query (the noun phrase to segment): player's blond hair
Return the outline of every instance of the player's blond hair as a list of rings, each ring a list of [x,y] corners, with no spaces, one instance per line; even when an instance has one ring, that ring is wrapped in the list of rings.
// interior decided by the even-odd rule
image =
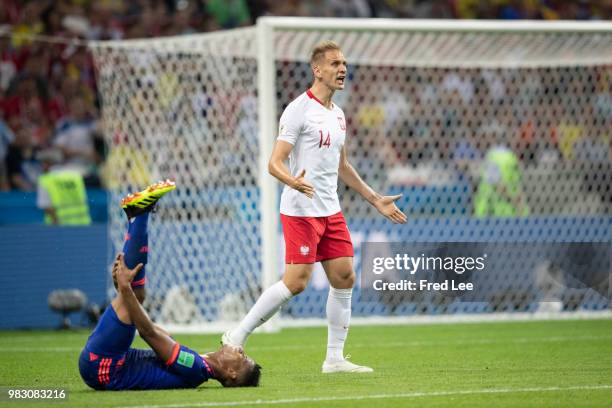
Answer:
[[[320,57],[321,59],[327,51],[334,50],[341,51],[340,46],[336,42],[329,40],[323,40],[316,44],[312,50],[311,54],[310,63],[312,65],[320,61]]]

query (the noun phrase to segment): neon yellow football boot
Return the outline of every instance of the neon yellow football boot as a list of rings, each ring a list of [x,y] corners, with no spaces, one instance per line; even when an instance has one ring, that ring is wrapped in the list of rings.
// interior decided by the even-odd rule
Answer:
[[[138,215],[151,211],[157,202],[162,196],[171,191],[176,189],[176,185],[174,181],[167,179],[164,181],[160,181],[149,186],[145,189],[139,192],[129,194],[121,200],[121,206],[127,214],[128,218],[132,218]]]

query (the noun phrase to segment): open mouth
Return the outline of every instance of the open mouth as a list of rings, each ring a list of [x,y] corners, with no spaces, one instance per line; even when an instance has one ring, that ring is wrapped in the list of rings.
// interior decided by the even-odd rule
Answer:
[[[345,77],[343,76],[339,76],[341,77],[337,77],[337,82],[341,83],[339,84],[344,84],[345,80]]]

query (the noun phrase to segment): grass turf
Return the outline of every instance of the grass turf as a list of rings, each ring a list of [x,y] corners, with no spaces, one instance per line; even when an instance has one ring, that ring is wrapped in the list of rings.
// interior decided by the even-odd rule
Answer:
[[[246,351],[263,366],[261,388],[224,389],[213,380],[193,390],[101,392],[91,390],[82,382],[78,373],[77,358],[89,332],[11,331],[0,332],[0,386],[31,388],[65,388],[69,390],[69,400],[50,405],[57,407],[106,407],[155,406],[164,407],[256,405],[273,406],[268,401],[275,401],[274,406],[329,407],[466,406],[562,406],[609,406],[612,399],[612,320],[594,320],[590,321],[550,321],[465,324],[352,327],[345,352],[352,354],[354,362],[373,366],[375,373],[321,375],[320,368],[325,352],[326,328],[288,329],[276,334],[256,334],[250,338]],[[217,347],[219,335],[176,335],[178,341],[196,350],[206,351]],[[47,406],[22,401],[14,406]],[[135,347],[147,347],[138,338]]]

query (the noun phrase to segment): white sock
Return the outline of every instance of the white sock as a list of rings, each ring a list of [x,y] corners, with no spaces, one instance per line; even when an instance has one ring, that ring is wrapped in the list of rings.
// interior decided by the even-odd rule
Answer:
[[[326,362],[335,362],[344,360],[343,350],[348,331],[351,314],[351,306],[352,288],[346,289],[337,289],[330,286],[326,308],[328,324],[328,338]]]
[[[282,280],[273,285],[263,292],[257,301],[236,328],[230,333],[231,341],[235,344],[244,345],[249,335],[258,327],[264,323],[274,315],[293,295]]]

